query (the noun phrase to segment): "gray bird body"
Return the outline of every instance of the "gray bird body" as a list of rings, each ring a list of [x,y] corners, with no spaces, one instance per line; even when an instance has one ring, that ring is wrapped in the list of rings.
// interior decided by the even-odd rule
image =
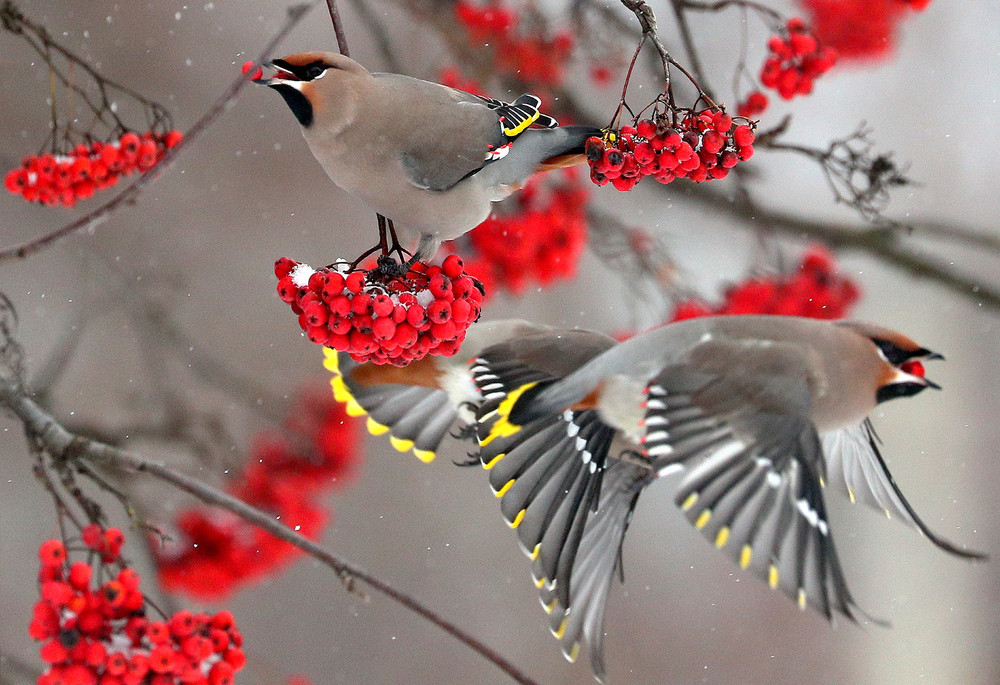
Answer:
[[[394,370],[371,366],[341,366],[333,387],[374,421],[373,432],[388,432],[395,448],[431,455],[454,421],[471,424],[479,444],[478,455],[505,519],[531,563],[531,572],[552,632],[571,661],[586,644],[595,676],[603,680],[604,609],[616,572],[621,572],[623,542],[640,492],[666,474],[681,473],[673,498],[687,520],[736,563],[793,599],[801,609],[812,608],[827,617],[865,618],[850,594],[837,555],[822,493],[829,486],[918,530],[943,550],[964,558],[984,558],[940,538],[926,526],[900,491],[881,456],[867,416],[886,387],[908,387],[907,395],[934,384],[899,368],[907,360],[937,357],[902,335],[867,323],[818,321],[786,317],[738,316],[697,319],[668,325],[620,343],[597,332],[560,330],[516,320],[474,326],[458,355]]]
[[[549,412],[574,404],[600,385],[609,398],[605,404],[618,410],[618,417],[612,419],[616,427],[632,433],[640,416],[641,386],[665,367],[680,365],[724,376],[743,400],[809,419],[820,433],[859,423],[876,405],[876,385],[886,371],[885,362],[879,358],[872,342],[846,325],[810,319],[779,316],[721,317],[692,318],[653,330],[630,339],[578,369],[538,395],[533,405],[538,413]]]
[[[261,81],[279,89],[292,107],[309,107],[308,117],[300,117],[303,134],[312,152],[333,182],[394,222],[404,233],[420,238],[420,255],[431,255],[441,241],[455,239],[488,218],[492,203],[503,199],[522,186],[546,160],[573,152],[581,153],[585,139],[600,132],[593,127],[571,126],[548,129],[527,128],[518,134],[495,160],[488,157],[491,150],[501,149],[507,142],[496,107],[483,99],[449,87],[398,74],[372,73],[345,57],[330,53],[306,53],[274,61],[284,65],[318,62],[329,66],[320,76],[306,81],[289,78],[275,78]]]

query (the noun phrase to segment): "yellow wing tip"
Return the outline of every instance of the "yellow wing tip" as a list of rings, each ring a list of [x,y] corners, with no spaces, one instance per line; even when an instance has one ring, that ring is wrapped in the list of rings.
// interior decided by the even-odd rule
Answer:
[[[541,547],[541,543],[537,543],[529,555],[530,560],[535,561],[539,557]]]
[[[533,581],[537,589],[542,589],[546,582],[545,576],[537,578],[533,578]]]
[[[327,347],[323,347],[324,356],[324,360],[323,364],[326,369],[332,373],[340,375],[338,351]]]
[[[526,509],[521,509],[515,517],[513,521],[508,522],[509,528],[516,529],[520,525],[526,513]]]
[[[565,634],[565,630],[567,626],[569,617],[567,616],[562,619],[559,625],[555,630],[550,630],[555,638],[561,640]]]
[[[495,491],[495,496],[498,498],[502,498],[506,493],[515,483],[515,479],[511,479],[503,486],[499,490]]]
[[[392,447],[400,452],[408,452],[413,447],[414,443],[412,440],[403,439],[390,435],[389,439]]]
[[[695,527],[700,530],[704,528],[708,523],[711,519],[712,513],[710,509],[706,509],[701,512],[695,523]]]
[[[575,663],[579,655],[579,651],[580,647],[579,643],[574,643],[568,652],[564,652],[566,659],[571,663]]]
[[[752,548],[748,543],[742,547],[741,554],[739,564],[742,569],[746,569],[750,565],[752,558]]]
[[[769,568],[768,582],[770,587],[773,589],[777,588],[779,583],[779,573],[777,567],[772,563]]]
[[[436,455],[435,451],[429,450],[424,450],[414,447],[413,448],[413,453],[418,459],[424,463],[431,463],[435,459]]]
[[[691,509],[697,501],[699,496],[697,492],[692,492],[684,501],[681,507],[683,511],[687,511]]]
[[[804,611],[807,607],[807,597],[804,589],[800,588],[798,591],[797,600],[798,605],[800,609]]]
[[[369,433],[374,436],[380,436],[389,431],[389,427],[378,422],[373,417],[369,416],[366,423],[366,427]]]
[[[492,469],[505,455],[505,453],[500,453],[488,462],[483,464],[483,468],[486,470]]]
[[[729,538],[730,530],[728,526],[722,526],[718,531],[715,540],[715,546],[720,549],[725,546]]]

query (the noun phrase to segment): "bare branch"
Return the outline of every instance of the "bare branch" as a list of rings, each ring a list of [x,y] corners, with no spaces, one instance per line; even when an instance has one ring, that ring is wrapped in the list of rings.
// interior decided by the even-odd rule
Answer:
[[[148,459],[136,453],[70,433],[51,415],[7,379],[0,378],[0,406],[6,407],[22,421],[28,434],[48,453],[71,462],[81,460],[104,468],[135,473],[147,473],[197,498],[207,504],[225,509],[246,521],[299,548],[334,571],[350,590],[356,581],[362,582],[436,625],[493,663],[516,682],[530,685],[534,682],[498,653],[412,597],[396,589],[355,565],[343,560],[316,543],[290,529],[269,514],[158,461]]]
[[[337,5],[335,0],[326,0],[326,2],[334,28],[335,33],[337,40],[340,53],[346,57],[350,56],[345,34]]]

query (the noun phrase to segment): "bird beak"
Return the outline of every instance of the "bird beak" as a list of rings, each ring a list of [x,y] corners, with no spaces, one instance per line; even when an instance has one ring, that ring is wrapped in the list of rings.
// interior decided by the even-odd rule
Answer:
[[[271,86],[282,84],[300,84],[301,82],[293,73],[284,68],[279,64],[280,60],[270,60],[261,65],[262,69],[261,73],[257,78],[252,79],[253,83],[260,85]],[[266,70],[273,70],[274,73],[265,78]]]

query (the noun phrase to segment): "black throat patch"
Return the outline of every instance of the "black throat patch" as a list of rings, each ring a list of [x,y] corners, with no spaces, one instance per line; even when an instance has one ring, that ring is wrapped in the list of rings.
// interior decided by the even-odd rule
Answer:
[[[313,109],[308,99],[298,89],[286,84],[277,84],[270,86],[274,89],[282,96],[298,121],[304,127],[310,127],[313,121]]]

